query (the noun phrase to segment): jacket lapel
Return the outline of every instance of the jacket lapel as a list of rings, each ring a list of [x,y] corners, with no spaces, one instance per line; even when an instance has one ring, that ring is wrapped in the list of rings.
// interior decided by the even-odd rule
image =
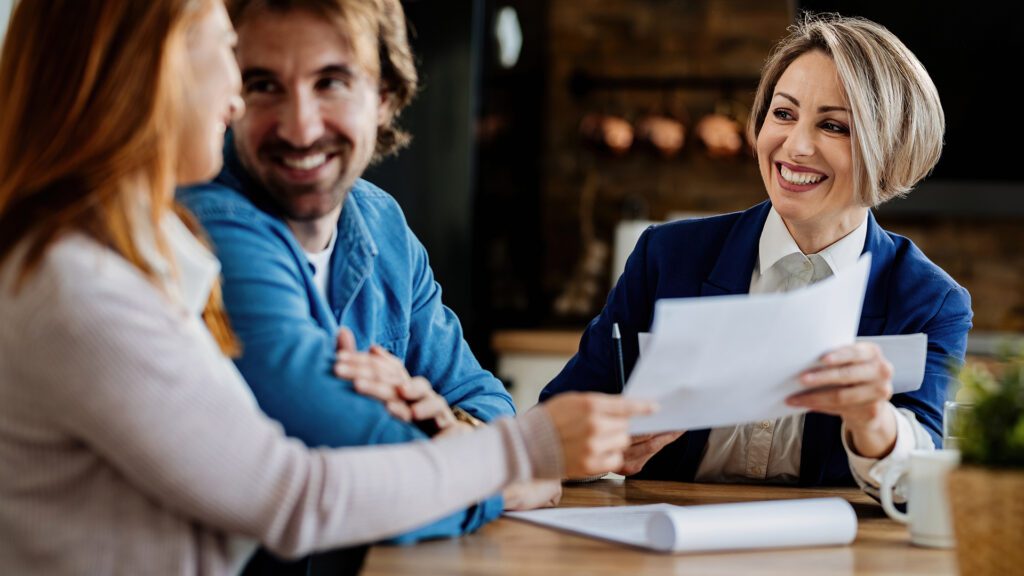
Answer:
[[[338,224],[338,238],[331,263],[332,281],[330,288],[331,304],[336,312],[336,321],[344,317],[361,286],[373,271],[374,260],[378,253],[378,249],[370,234],[353,189],[347,195],[344,201]]]
[[[868,229],[863,253],[872,253],[871,269],[862,309],[862,314],[858,334],[862,336],[879,335],[884,333],[887,315],[888,304],[887,299],[890,272],[895,255],[895,246],[891,239],[877,223],[872,213],[868,213]]]
[[[760,236],[771,207],[770,202],[766,201],[742,213],[734,224],[723,245],[712,271],[702,285],[701,296],[707,296],[748,293],[753,269],[757,260]]]

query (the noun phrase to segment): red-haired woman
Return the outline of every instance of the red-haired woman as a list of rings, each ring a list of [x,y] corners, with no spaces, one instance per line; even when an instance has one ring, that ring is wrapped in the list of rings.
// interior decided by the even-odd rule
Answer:
[[[0,574],[235,574],[260,543],[285,556],[378,539],[404,531],[494,493],[516,480],[586,474],[619,466],[627,442],[627,417],[650,407],[600,395],[578,395],[470,434],[408,445],[346,450],[312,450],[284,437],[280,427],[263,415],[227,356],[237,348],[218,301],[218,262],[192,234],[173,206],[174,186],[206,180],[218,170],[225,125],[242,112],[231,25],[220,0],[21,0],[14,11],[0,68],[0,336]]]

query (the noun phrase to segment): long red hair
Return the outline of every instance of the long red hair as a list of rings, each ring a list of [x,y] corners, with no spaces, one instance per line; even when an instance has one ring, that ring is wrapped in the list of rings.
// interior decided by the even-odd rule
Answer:
[[[181,79],[187,77],[186,31],[216,0],[20,0],[15,6],[0,59],[0,264],[7,260],[18,245],[27,244],[18,279],[19,284],[35,271],[49,246],[70,231],[83,232],[120,255],[156,283],[155,273],[135,242],[140,229],[155,229],[157,247],[169,261],[174,262],[158,224],[169,211],[177,210],[173,196],[178,170],[178,126],[182,124],[184,84]],[[213,294],[204,316],[220,346],[231,355],[239,348],[225,318],[218,288]]]

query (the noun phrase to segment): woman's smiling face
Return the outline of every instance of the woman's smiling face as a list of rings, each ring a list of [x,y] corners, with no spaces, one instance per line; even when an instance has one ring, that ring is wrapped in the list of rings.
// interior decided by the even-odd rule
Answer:
[[[855,191],[853,182],[852,131],[852,117],[833,60],[822,51],[814,50],[806,53],[794,60],[781,76],[774,90],[768,113],[757,139],[756,148],[760,170],[768,194],[774,207],[793,232],[799,229],[816,236],[835,228],[850,230],[862,220],[865,208]]]

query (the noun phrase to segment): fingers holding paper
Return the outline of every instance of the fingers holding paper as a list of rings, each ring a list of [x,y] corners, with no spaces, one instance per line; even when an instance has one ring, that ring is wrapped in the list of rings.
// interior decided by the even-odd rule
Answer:
[[[894,368],[875,343],[860,342],[836,349],[822,357],[820,366],[804,372],[799,379],[805,390],[788,398],[788,404],[841,417],[852,437],[858,453],[868,457],[882,457],[891,450],[896,434],[895,414],[889,402],[893,392],[892,380]]]
[[[560,438],[563,450],[565,466],[564,474],[569,477],[582,477],[620,469],[624,461],[623,453],[630,447],[629,419],[634,416],[650,414],[656,410],[656,405],[651,401],[631,399],[622,396],[593,393],[565,393],[547,401],[539,407],[547,412]]]
[[[892,394],[892,367],[876,344],[862,342],[836,349],[822,357],[820,366],[806,371],[799,378],[806,390],[789,398],[790,404],[841,416],[852,421],[874,419],[877,405],[887,403]]]
[[[666,446],[679,438],[685,431],[678,431],[654,434],[643,434],[632,436],[630,445],[624,453],[623,464],[616,472],[625,476],[631,476],[641,471],[646,463]]]

